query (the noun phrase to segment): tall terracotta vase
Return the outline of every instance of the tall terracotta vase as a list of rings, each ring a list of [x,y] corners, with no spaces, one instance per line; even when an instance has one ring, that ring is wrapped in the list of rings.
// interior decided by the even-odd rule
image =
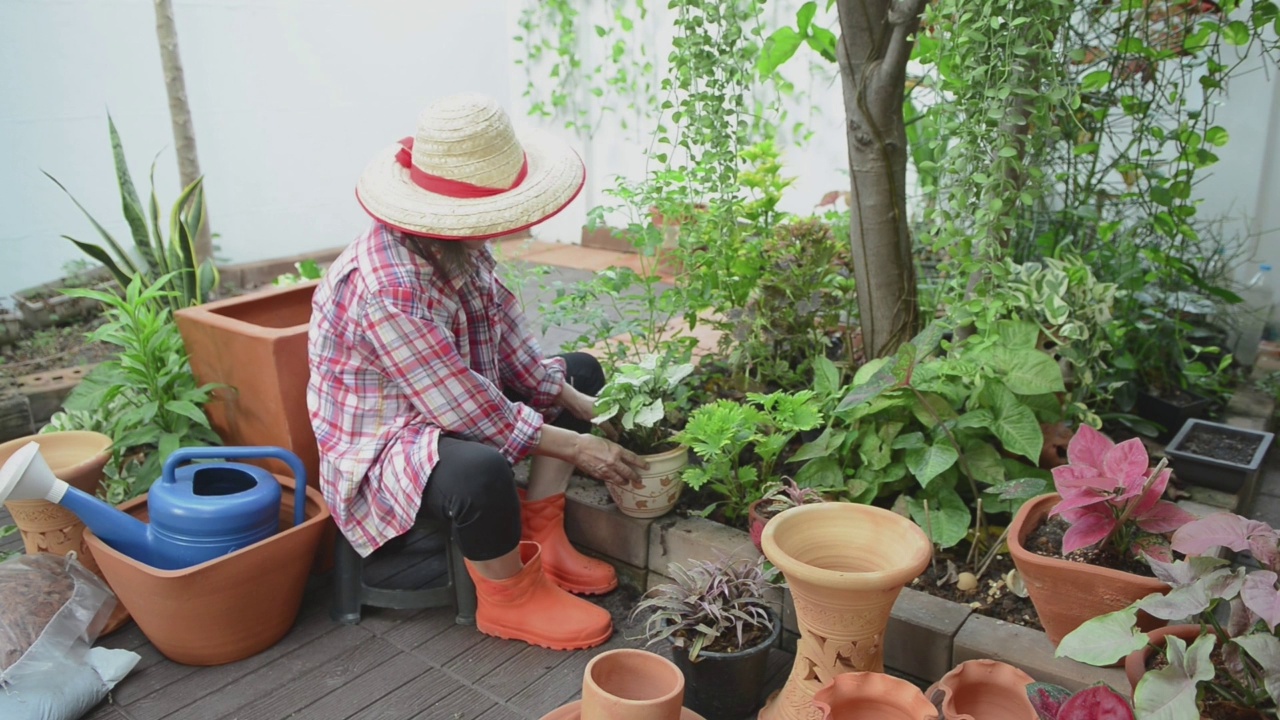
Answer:
[[[40,445],[40,452],[55,476],[82,491],[95,496],[100,487],[104,468],[110,457],[111,438],[101,433],[86,431],[65,431],[23,437],[0,444],[0,466],[19,449],[34,441]],[[4,502],[21,534],[27,555],[43,552],[64,555],[74,550],[83,566],[106,580],[84,538],[85,524],[75,514],[59,505],[43,500],[14,500]],[[125,624],[130,618],[123,604],[118,602],[101,633],[109,633]]]
[[[1026,689],[1035,679],[1015,667],[995,660],[979,659],[964,662],[946,674],[926,692],[926,696],[941,710],[943,720],[1037,720],[1038,715],[1031,703]]]
[[[618,649],[600,653],[587,664],[583,679],[582,699],[561,707],[544,716],[541,720],[703,720],[700,715],[682,706],[684,694],[684,677],[674,663],[659,655],[638,649]]]
[[[881,673],[873,672],[855,672],[837,675],[834,680],[815,693],[813,704],[821,713],[821,720],[937,720],[937,710],[926,698],[919,688],[907,681]]]
[[[1047,494],[1027,501],[1019,510],[1010,526],[1009,543],[1010,554],[1025,585],[1048,638],[1056,647],[1063,637],[1087,620],[1126,607],[1149,594],[1168,592],[1170,586],[1154,578],[1038,554],[1026,548],[1026,540],[1044,521],[1061,498],[1056,494]],[[1146,632],[1165,623],[1140,612],[1138,626]]]
[[[818,503],[792,508],[772,518],[761,537],[764,553],[784,574],[791,590],[800,631],[795,662],[785,686],[759,713],[760,720],[821,720],[821,712],[811,704],[815,693],[839,674],[858,671],[883,672],[883,634],[893,605],[903,586],[919,575],[929,563],[932,547],[924,532],[910,520],[881,508],[849,503]]]

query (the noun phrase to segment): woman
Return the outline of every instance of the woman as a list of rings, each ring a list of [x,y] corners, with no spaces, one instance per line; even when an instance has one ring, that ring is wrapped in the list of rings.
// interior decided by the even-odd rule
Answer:
[[[442,99],[423,112],[414,135],[379,153],[357,183],[357,199],[376,222],[338,257],[315,292],[309,340],[310,372],[308,404],[320,451],[320,482],[339,529],[363,557],[411,528],[419,512],[449,518],[477,589],[477,627],[484,633],[558,649],[590,648],[607,640],[613,630],[608,612],[572,595],[609,592],[618,582],[611,566],[577,553],[563,534],[564,492],[574,467],[607,482],[630,482],[645,464],[633,454],[589,432],[595,395],[604,383],[599,364],[583,352],[546,359],[527,328],[514,296],[496,278],[486,239],[523,230],[559,212],[579,193],[585,178],[581,160],[564,144],[537,134],[517,138],[505,113],[490,99],[469,94]],[[527,494],[518,497],[511,465],[533,455]]]

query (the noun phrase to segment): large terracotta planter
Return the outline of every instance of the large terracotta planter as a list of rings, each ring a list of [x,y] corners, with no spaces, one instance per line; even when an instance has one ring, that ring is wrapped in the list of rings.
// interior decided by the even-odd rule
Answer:
[[[89,495],[96,495],[100,488],[104,468],[110,457],[111,438],[101,433],[86,431],[65,431],[24,437],[0,444],[0,466],[15,452],[33,441],[40,445],[40,452],[55,476]],[[106,580],[84,539],[85,525],[75,514],[59,505],[42,500],[13,500],[5,503],[21,535],[27,555],[42,552],[63,555],[75,550],[81,565]],[[102,631],[104,635],[124,625],[130,618],[122,604],[117,604]]]
[[[637,649],[618,649],[600,653],[588,663],[584,672],[582,698],[543,716],[543,720],[702,720],[700,715],[682,706],[684,691],[684,679],[678,668],[670,661],[658,655]]]
[[[838,675],[814,695],[813,704],[819,712],[821,720],[936,720],[938,716],[934,705],[929,702],[919,688],[907,681],[878,672],[853,672]]]
[[[312,297],[318,280],[282,288],[274,288],[180,310],[174,316],[189,355],[193,375],[199,383],[216,383],[228,386],[216,390],[204,409],[214,430],[227,446],[277,446],[291,451],[302,461],[310,487],[319,487],[319,453],[305,398],[309,374],[307,346]],[[318,574],[331,570],[337,527],[329,521],[313,568]],[[284,463],[271,459],[246,460],[277,474],[292,474]]]
[[[174,315],[190,359],[191,369],[198,383],[217,383],[229,386],[215,391],[205,410],[214,430],[228,446],[266,445],[286,448],[302,459],[310,486],[318,486],[318,450],[306,403],[306,388],[309,376],[307,342],[312,297],[316,281],[283,288],[275,288],[181,310]],[[267,459],[249,461],[277,474],[291,473],[281,461]]]
[[[1150,594],[1168,592],[1170,586],[1156,579],[1112,569],[1040,555],[1026,549],[1024,542],[1044,521],[1060,499],[1057,494],[1046,494],[1028,501],[1022,506],[1011,524],[1008,544],[1013,561],[1029,592],[1030,597],[1049,640],[1056,647],[1064,636],[1089,619],[1124,608]],[[1139,613],[1139,628],[1150,630],[1163,625],[1163,621]]]
[[[284,490],[280,510],[280,532],[233,553],[181,570],[157,570],[111,548],[89,530],[85,536],[109,582],[148,639],[163,655],[178,663],[203,666],[223,664],[247,658],[275,644],[289,631],[298,613],[312,562],[330,512],[318,490],[307,488],[306,518],[300,526],[293,526],[294,480],[287,476],[276,475]],[[145,495],[123,504],[118,508],[145,522],[148,518]]]
[[[794,665],[784,688],[768,702],[759,715],[760,720],[820,720],[821,712],[811,704],[815,693],[841,673],[861,671],[883,672],[883,635],[892,607],[903,586],[919,575],[930,561],[932,546],[923,531],[910,520],[885,509],[851,503],[820,503],[791,508],[774,517],[765,527],[762,542],[765,555],[785,576],[792,593],[800,632]]]
[[[640,456],[650,464],[647,470],[638,471],[640,478],[637,483],[625,485],[606,484],[611,497],[623,514],[638,518],[654,518],[665,514],[673,508],[678,500],[685,485],[681,478],[681,473],[688,464],[688,448],[682,446],[663,453]]]
[[[979,659],[962,663],[946,674],[926,692],[926,696],[940,709],[945,720],[1037,720],[1038,716],[1027,695],[1027,686],[1036,681],[1018,668],[995,660]]]

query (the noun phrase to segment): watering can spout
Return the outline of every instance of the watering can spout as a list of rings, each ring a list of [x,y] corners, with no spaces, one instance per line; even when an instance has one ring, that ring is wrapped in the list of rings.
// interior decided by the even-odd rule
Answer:
[[[39,444],[33,441],[14,453],[0,470],[0,501],[13,500],[44,500],[61,505],[76,514],[92,531],[109,544],[122,552],[132,555],[136,552],[145,553],[150,541],[146,524],[55,477],[39,450]]]

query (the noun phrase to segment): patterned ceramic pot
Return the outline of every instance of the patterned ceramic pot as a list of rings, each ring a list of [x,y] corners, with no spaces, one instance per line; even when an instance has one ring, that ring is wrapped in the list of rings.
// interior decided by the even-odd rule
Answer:
[[[648,469],[640,472],[640,481],[626,486],[611,484],[606,485],[613,500],[623,514],[638,518],[654,518],[665,514],[673,508],[678,500],[684,487],[680,474],[688,464],[688,448],[681,446],[673,450],[659,454],[640,456],[650,464]]]

